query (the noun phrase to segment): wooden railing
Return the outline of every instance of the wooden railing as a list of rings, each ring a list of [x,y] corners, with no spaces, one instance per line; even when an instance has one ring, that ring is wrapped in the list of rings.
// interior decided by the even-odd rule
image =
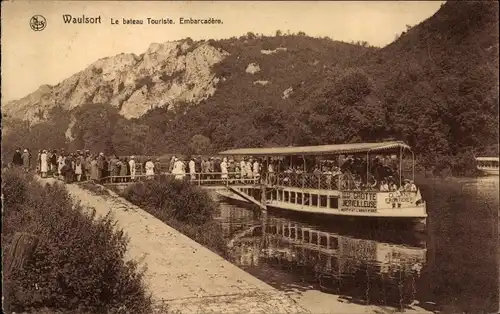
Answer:
[[[227,173],[217,172],[211,172],[207,173],[187,173],[183,174],[161,173],[152,175],[140,174],[136,174],[132,179],[132,175],[122,176],[107,176],[96,181],[103,184],[120,184],[152,180],[162,177],[170,177],[181,180],[187,180],[193,184],[202,186],[233,185],[244,185],[264,184],[270,186],[292,187],[325,190],[374,190],[375,186],[361,188],[359,180],[356,180],[353,175],[348,173],[334,174],[294,173],[267,173],[260,175],[249,177],[241,177],[241,172],[231,172]],[[371,177],[369,181],[375,182]]]
[[[189,173],[181,174],[163,173],[151,175],[140,174],[133,177],[129,175],[127,176],[108,176],[99,180],[100,183],[105,184],[117,184],[153,180],[160,177],[170,177],[181,180],[187,180],[196,185],[219,185],[242,184],[260,184],[261,182],[260,178],[241,178],[240,173],[232,172],[228,173],[216,172],[211,172],[207,173],[195,173],[191,174]]]

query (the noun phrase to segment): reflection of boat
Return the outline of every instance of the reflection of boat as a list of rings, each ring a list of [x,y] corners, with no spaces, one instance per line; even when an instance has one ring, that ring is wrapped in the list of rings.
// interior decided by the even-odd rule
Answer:
[[[392,244],[371,240],[361,239],[318,230],[313,227],[305,226],[283,219],[269,218],[261,225],[251,227],[249,232],[241,232],[232,239],[231,251],[235,261],[249,261],[239,266],[254,266],[258,264],[264,264],[288,273],[291,277],[299,268],[301,276],[308,276],[308,282],[315,281],[319,284],[321,289],[365,300],[364,302],[374,304],[381,301],[379,294],[383,286],[387,304],[412,303],[414,296],[414,280],[420,276],[420,272],[426,262],[427,250],[424,243],[409,246]],[[258,255],[258,259],[247,255],[252,254]],[[366,285],[372,288],[367,289]]]
[[[476,157],[477,168],[486,174],[490,175],[494,175],[498,176],[499,174],[499,157]]]
[[[260,239],[264,237],[271,243],[285,245],[316,252],[344,259],[354,259],[360,261],[366,261],[380,265],[385,265],[412,266],[417,263],[424,265],[426,257],[426,249],[424,244],[419,247],[391,244],[372,240],[360,239],[318,230],[281,219],[272,219],[270,222],[266,223],[266,227],[258,226],[253,226],[246,231],[242,231],[231,240],[233,246],[241,239],[247,239],[251,238]]]

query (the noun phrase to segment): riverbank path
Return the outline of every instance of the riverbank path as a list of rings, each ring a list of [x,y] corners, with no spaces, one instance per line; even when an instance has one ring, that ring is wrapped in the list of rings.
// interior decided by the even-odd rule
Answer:
[[[184,313],[188,314],[203,313],[309,313],[288,296],[244,271],[161,221],[143,210],[108,190],[109,195],[98,195],[75,184],[67,184],[66,188],[73,199],[80,202],[85,208],[94,208],[98,215],[105,215],[111,212],[118,225],[130,238],[127,255],[127,259],[134,259],[146,267],[145,279],[147,287],[152,294],[157,313]],[[56,179],[40,179],[49,183],[55,183]]]

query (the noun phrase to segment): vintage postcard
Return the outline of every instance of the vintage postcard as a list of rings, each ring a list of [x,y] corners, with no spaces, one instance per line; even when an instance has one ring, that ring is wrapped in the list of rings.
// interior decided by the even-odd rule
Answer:
[[[2,1],[1,14],[2,208],[3,306],[4,313],[116,314],[185,313],[499,313],[499,63],[498,1],[264,1]]]

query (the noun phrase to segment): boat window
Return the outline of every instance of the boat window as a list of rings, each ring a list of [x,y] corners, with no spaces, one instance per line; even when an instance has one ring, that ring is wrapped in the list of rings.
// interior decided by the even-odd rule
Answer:
[[[338,197],[336,197],[330,196],[330,204],[329,208],[336,209],[338,208]]]
[[[284,200],[285,202],[289,202],[290,201],[290,197],[289,193],[290,195],[289,191],[284,191]]]
[[[284,235],[285,237],[289,237],[290,232],[288,231],[290,231],[287,225],[286,227],[285,225],[284,230]]]
[[[291,203],[295,203],[296,201],[296,192],[290,192],[290,201]]]
[[[327,246],[327,240],[328,236],[324,235],[321,235],[320,238],[320,244],[321,246],[326,248]]]
[[[321,195],[320,198],[320,206],[323,207],[327,207],[327,196],[325,195]]]
[[[311,194],[307,193],[302,194],[304,195],[304,200],[303,204],[306,205],[310,205],[310,195]]]
[[[278,234],[278,230],[277,226],[270,226],[268,232],[271,234]]]
[[[307,243],[309,243],[310,239],[310,231],[308,230],[304,230],[303,235],[304,233],[303,241]]]
[[[315,232],[311,232],[311,236],[310,243],[313,244],[317,244],[318,242],[318,234]]]
[[[295,239],[296,235],[296,231],[295,227],[291,227],[290,230],[290,237],[294,239]]]
[[[318,195],[312,194],[312,206],[318,206]]]
[[[302,200],[303,194],[301,193],[297,193],[297,204],[303,204]]]
[[[329,247],[331,249],[338,249],[339,244],[338,242],[338,238],[336,237],[331,236],[330,238],[330,242]]]

